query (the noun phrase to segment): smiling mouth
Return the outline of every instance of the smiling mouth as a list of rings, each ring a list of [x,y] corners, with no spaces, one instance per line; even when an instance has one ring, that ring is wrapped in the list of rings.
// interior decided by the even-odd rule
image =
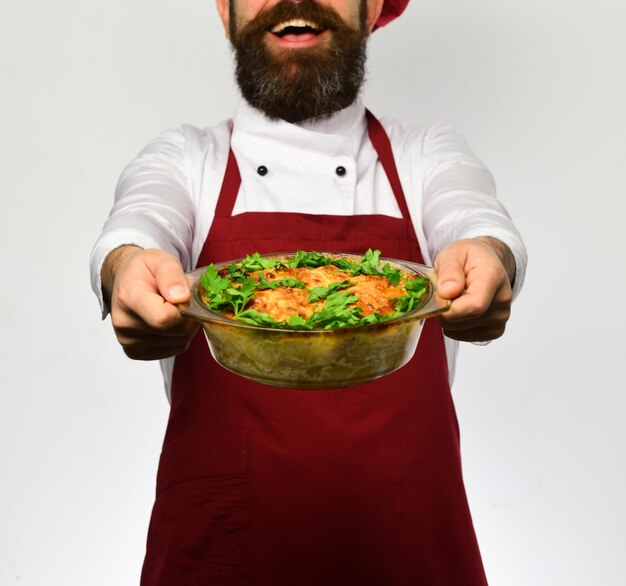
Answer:
[[[313,21],[302,19],[290,19],[273,26],[269,31],[281,39],[292,35],[296,37],[307,35],[311,35],[318,36],[323,33],[325,29]]]

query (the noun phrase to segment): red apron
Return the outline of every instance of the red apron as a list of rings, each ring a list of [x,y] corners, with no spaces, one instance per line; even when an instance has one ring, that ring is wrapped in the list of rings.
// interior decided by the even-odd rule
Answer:
[[[340,389],[304,391],[267,386],[244,379],[220,367],[211,356],[202,332],[194,338],[188,351],[176,359],[172,384],[171,411],[158,473],[157,494],[150,526],[141,586],[253,586],[484,586],[486,582],[462,480],[457,422],[449,386],[443,336],[437,319],[427,320],[414,358],[399,371],[367,384]],[[362,253],[369,248],[380,249],[385,256],[423,262],[395,165],[389,139],[379,122],[368,112],[368,131],[402,212],[402,218],[374,215],[340,216],[253,212],[231,216],[241,179],[232,150],[213,222],[197,265],[239,258],[256,251],[326,250]]]

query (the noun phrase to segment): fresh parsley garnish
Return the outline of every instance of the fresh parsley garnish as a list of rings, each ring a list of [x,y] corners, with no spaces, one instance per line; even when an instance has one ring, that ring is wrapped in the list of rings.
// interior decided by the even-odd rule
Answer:
[[[324,305],[319,312],[315,312],[306,320],[305,325],[310,329],[317,328],[330,329],[360,325],[359,324],[362,311],[358,306],[350,306],[358,300],[358,296],[347,293],[334,292],[329,294]]]
[[[408,313],[419,306],[423,297],[427,291],[427,279],[423,277],[419,277],[419,278],[411,280],[404,279],[404,283],[407,294],[394,300],[396,311],[402,314]]]
[[[250,278],[244,280],[239,287],[233,286],[230,280],[220,276],[215,266],[210,264],[205,273],[201,276],[200,281],[206,292],[207,298],[206,304],[211,310],[222,312],[229,309],[237,316],[244,308],[248,302],[253,296],[256,289],[256,283],[254,279]]]
[[[343,281],[338,283],[333,283],[326,287],[315,287],[309,290],[308,303],[314,303],[325,299],[332,293],[339,290],[348,288],[354,285],[348,280]]]
[[[380,266],[381,251],[369,249],[357,263],[344,258],[336,258],[315,252],[298,251],[293,257],[282,259],[263,258],[258,252],[247,256],[242,261],[230,265],[221,275],[212,263],[200,278],[200,283],[205,293],[203,300],[208,308],[219,313],[229,313],[236,319],[249,324],[277,328],[304,329],[334,329],[379,323],[405,314],[419,307],[428,290],[428,279],[421,277],[414,279],[402,279],[402,271],[391,267],[389,263]],[[359,297],[345,290],[355,286],[349,279],[309,289],[307,303],[319,305],[307,319],[297,315],[290,315],[288,320],[279,322],[269,315],[250,308],[250,303],[257,291],[282,288],[306,289],[305,283],[295,278],[278,278],[270,280],[265,276],[267,269],[296,268],[304,267],[313,269],[331,265],[352,276],[363,275],[385,277],[393,287],[399,285],[402,280],[406,294],[393,300],[394,313],[382,315],[376,312],[364,316],[362,309],[355,304]]]
[[[305,288],[305,283],[299,280],[293,278],[279,279],[271,281],[266,280],[263,276],[259,276],[259,279],[257,285],[257,290],[270,289],[276,289],[281,287],[290,288]]]

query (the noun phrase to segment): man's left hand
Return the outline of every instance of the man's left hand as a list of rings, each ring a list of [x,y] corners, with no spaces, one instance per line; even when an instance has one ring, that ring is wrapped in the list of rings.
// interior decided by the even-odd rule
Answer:
[[[495,339],[504,334],[506,323],[510,315],[512,299],[511,283],[515,274],[515,260],[509,248],[497,239],[486,237],[481,237],[456,241],[441,251],[433,264],[438,271],[438,283],[437,292],[442,298],[451,300],[450,310],[441,316],[443,330],[446,336],[460,341],[481,342]]]

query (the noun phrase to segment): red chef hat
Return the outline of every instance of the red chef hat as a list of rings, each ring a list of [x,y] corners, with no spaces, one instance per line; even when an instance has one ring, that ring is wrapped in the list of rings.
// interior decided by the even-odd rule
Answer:
[[[373,30],[384,26],[402,14],[409,2],[409,0],[385,0],[380,16],[374,25]]]

